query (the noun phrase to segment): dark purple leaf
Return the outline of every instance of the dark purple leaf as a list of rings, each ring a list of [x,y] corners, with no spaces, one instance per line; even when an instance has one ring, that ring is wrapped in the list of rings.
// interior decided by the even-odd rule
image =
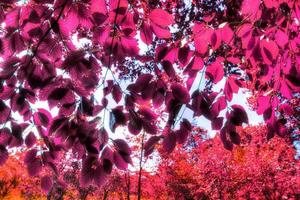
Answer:
[[[176,99],[182,103],[185,104],[189,103],[190,99],[190,95],[188,90],[183,86],[182,85],[177,83],[173,83],[171,87],[172,93],[175,99]]]
[[[53,184],[52,179],[48,176],[43,176],[41,179],[41,187],[43,191],[47,192],[51,189]]]
[[[162,144],[163,146],[164,151],[168,153],[170,153],[175,149],[176,143],[176,134],[172,131],[170,131],[164,136]]]

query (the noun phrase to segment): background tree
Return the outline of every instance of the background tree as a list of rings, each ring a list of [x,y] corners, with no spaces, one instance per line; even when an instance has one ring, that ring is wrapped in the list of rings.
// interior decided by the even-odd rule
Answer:
[[[40,199],[45,196],[45,194],[42,189],[38,187],[41,183],[40,177],[30,177],[22,160],[25,154],[18,152],[13,155],[9,157],[5,165],[0,167],[0,198],[8,200],[19,199],[31,199],[35,200]]]
[[[244,128],[238,128],[238,132],[241,137],[241,143],[239,147],[233,149],[231,152],[224,149],[220,144],[222,143],[221,139],[218,135],[212,139],[206,140],[196,139],[196,147],[194,141],[192,147],[188,145],[185,149],[177,148],[174,153],[161,161],[157,173],[164,178],[165,189],[170,197],[186,199],[236,199],[240,198],[247,199],[295,199],[299,198],[300,192],[299,172],[300,163],[295,158],[296,150],[280,138],[275,138],[269,141],[265,137],[268,131],[265,126],[252,126]],[[204,138],[201,135],[194,136]]]

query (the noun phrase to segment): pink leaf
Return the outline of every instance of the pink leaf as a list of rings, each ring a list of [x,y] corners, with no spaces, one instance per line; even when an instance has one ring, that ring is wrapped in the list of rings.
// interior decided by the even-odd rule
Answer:
[[[233,143],[237,145],[239,145],[241,140],[241,139],[239,135],[235,130],[232,130],[230,131],[229,132],[230,139],[232,142]]]
[[[229,44],[232,40],[234,36],[234,33],[230,27],[228,23],[224,26],[224,27],[220,29],[220,37],[221,37],[223,42],[227,44]]]
[[[166,39],[171,38],[171,34],[169,28],[167,27],[161,27],[155,24],[151,24],[151,28],[155,35],[160,39]]]
[[[217,49],[220,45],[221,39],[219,31],[216,31],[212,29],[201,23],[196,23],[193,29],[194,38],[195,48],[197,52],[203,55],[207,52],[209,43],[211,45],[213,49]]]
[[[107,174],[106,174],[103,166],[100,165],[95,169],[94,174],[94,179],[93,177],[95,185],[99,187],[103,185],[106,182],[107,178]]]
[[[266,7],[269,8],[269,9],[275,7],[273,8],[278,8],[279,4],[280,3],[276,0],[265,0],[263,1]]]
[[[270,105],[270,96],[262,96],[258,97],[258,101],[257,99],[258,103],[257,114],[261,115],[262,114],[264,113],[267,108],[268,110],[268,108]]]
[[[123,113],[123,109],[122,106],[117,106],[119,107],[114,108],[110,114],[110,127],[112,131],[113,132],[114,132],[116,128],[120,125],[125,125],[127,121],[127,116]]]
[[[152,121],[150,120],[153,120],[157,119],[157,117],[159,116],[148,107],[141,107],[138,112],[138,113],[144,117],[144,119]]]
[[[250,18],[252,20],[254,20],[258,18],[261,13],[259,10],[259,8],[261,1],[259,0],[244,0],[242,4],[241,11],[242,15],[244,15],[246,19],[247,17]]]
[[[135,38],[127,37],[122,37],[121,40],[121,44],[123,49],[126,54],[126,55],[134,57],[135,56],[137,56],[139,51],[138,46],[137,40]]]
[[[185,47],[179,48],[178,55],[178,60],[182,63],[180,64],[185,65],[189,59],[188,59],[190,51],[189,47],[187,46],[183,46]]]
[[[153,75],[149,74],[144,74],[140,75],[137,79],[134,84],[130,84],[127,88],[127,90],[131,91],[132,92],[138,93],[141,92],[144,87],[150,82],[153,77]]]
[[[142,120],[140,119],[135,111],[131,111],[130,109],[130,115],[128,127],[129,132],[135,135],[138,135],[140,132],[142,128]]]
[[[292,98],[292,94],[291,90],[288,86],[285,80],[281,80],[280,83],[280,91],[283,96],[288,99],[291,99]]]
[[[95,176],[95,169],[91,168],[94,166],[94,167],[98,167],[99,166],[99,162],[98,161],[95,157],[89,156],[84,159],[83,159],[82,163],[82,167],[80,177],[80,184],[82,187],[86,187],[92,184]]]
[[[190,69],[195,70],[202,70],[204,66],[204,63],[202,58],[198,56],[195,56],[192,62],[193,62],[192,68]]]
[[[154,23],[162,27],[166,27],[174,23],[174,20],[172,15],[165,11],[161,9],[157,8],[157,9],[152,10],[149,16],[150,20]]]
[[[278,29],[275,35],[275,42],[282,48],[284,48],[286,44],[287,44],[289,39],[286,33],[283,31],[279,29]]]
[[[144,22],[142,26],[140,31],[141,39],[145,44],[150,45],[152,43],[153,39],[153,34],[151,29],[149,25]]]
[[[198,34],[194,39],[195,47],[196,51],[201,54],[205,54],[206,53],[208,48],[208,44],[207,39],[202,36],[198,36]]]
[[[213,79],[213,83],[215,83],[215,84],[222,80],[224,76],[224,71],[223,67],[222,60],[221,58],[217,58],[216,61],[209,65],[206,70],[206,74],[212,81]]]
[[[142,120],[143,127],[144,131],[152,135],[158,134],[157,133],[157,127],[154,122],[146,120]]]
[[[234,78],[231,76],[229,77],[228,77],[226,82],[225,85],[224,90],[226,98],[230,101],[232,100],[233,94],[234,93],[238,93],[239,87],[236,83]]]
[[[215,103],[214,102],[211,108],[211,112],[213,116],[213,117],[217,117],[221,111],[225,109],[227,105],[226,98],[223,96],[222,96],[219,98],[218,99]]]
[[[221,35],[220,31],[216,30],[214,30],[211,35],[210,39],[210,43],[212,47],[213,50],[215,50],[219,48],[221,44]]]
[[[117,139],[113,141],[113,143],[117,151],[122,153],[122,155],[127,154],[125,155],[129,155],[131,154],[131,150],[129,146],[126,141],[125,141],[121,139]]]
[[[9,145],[10,141],[11,141],[12,137],[10,130],[7,128],[4,128],[0,129],[0,146],[4,146],[4,147],[8,145]]]
[[[106,12],[107,14],[106,4],[105,0],[91,0],[90,2],[91,6],[90,4],[91,12],[93,13],[97,12],[105,14]]]
[[[273,41],[262,40],[260,43],[261,47],[261,52],[264,62],[268,64],[272,64],[273,61],[276,60],[277,56],[279,52],[279,50],[277,44]]]

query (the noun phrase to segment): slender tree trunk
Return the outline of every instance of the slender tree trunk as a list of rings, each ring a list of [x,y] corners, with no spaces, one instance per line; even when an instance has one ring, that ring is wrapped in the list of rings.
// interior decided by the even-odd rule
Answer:
[[[104,190],[103,200],[106,200],[108,196],[108,191]]]
[[[144,144],[144,140],[145,132],[143,132],[142,139],[141,147],[140,158],[139,169],[138,184],[138,200],[141,200],[141,185],[142,169],[143,153]]]
[[[130,174],[128,170],[126,175],[125,173],[125,178],[127,185],[127,200],[130,200]]]
[[[80,200],[86,200],[89,192],[89,189],[84,189],[80,191]]]

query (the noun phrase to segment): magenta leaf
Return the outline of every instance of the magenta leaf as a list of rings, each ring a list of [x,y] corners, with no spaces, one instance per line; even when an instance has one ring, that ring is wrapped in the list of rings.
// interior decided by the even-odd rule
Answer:
[[[8,106],[6,106],[6,105],[1,99],[0,102],[0,114],[1,112],[0,119],[0,124],[2,124],[8,121],[9,119],[9,115],[10,117],[11,112]]]
[[[289,39],[287,34],[283,31],[279,29],[279,31],[278,29],[275,35],[275,42],[282,48],[284,48],[286,44],[287,44]]]
[[[277,44],[273,41],[269,40],[262,40],[260,44],[261,46],[261,52],[264,62],[268,64],[272,64],[273,61],[276,60],[277,56],[279,52],[279,50]]]
[[[233,145],[231,141],[228,139],[227,134],[223,129],[222,129],[220,133],[220,137],[223,143],[225,149],[229,150],[230,152],[233,148]]]
[[[41,187],[43,191],[48,192],[52,187],[53,183],[52,179],[48,176],[43,176],[41,179]]]
[[[11,143],[12,137],[10,130],[7,128],[3,128],[1,129],[0,130],[0,145],[5,147],[5,146],[9,145],[10,141]]]
[[[35,176],[39,174],[41,172],[42,168],[42,163],[40,159],[39,158],[35,158],[35,159],[31,161],[31,162],[27,164],[27,169],[29,176]]]
[[[144,100],[148,100],[151,99],[157,88],[156,89],[156,85],[157,85],[155,81],[151,81],[149,84],[144,87],[141,93],[142,97]]]
[[[178,54],[178,60],[184,65],[187,63],[190,50],[188,47],[183,47],[179,49]]]
[[[248,17],[253,20],[257,18],[259,16],[257,16],[261,11],[259,9],[260,4],[260,0],[244,0],[242,4],[241,11],[242,15],[245,15],[246,19]]]
[[[0,166],[4,165],[9,156],[7,149],[1,145],[0,146]]]
[[[233,143],[237,145],[239,145],[241,141],[241,139],[239,135],[235,130],[231,130],[229,133],[230,139],[232,142]]]
[[[150,13],[149,17],[152,22],[162,27],[166,27],[174,23],[174,20],[172,15],[165,11],[161,9],[155,9]]]
[[[161,137],[157,136],[151,136],[148,140],[144,145],[144,154],[146,157],[150,155],[153,151],[155,147],[156,144],[160,141]]]
[[[174,77],[175,79],[176,73],[173,67],[172,63],[166,60],[163,60],[165,61],[161,61],[163,62],[161,63],[164,70],[169,77],[173,79]]]
[[[38,112],[34,113],[34,121],[35,125],[40,126],[48,127],[48,126],[50,123],[52,119],[51,113],[48,111],[44,109],[38,109]]]
[[[231,101],[234,93],[238,93],[239,89],[239,87],[236,82],[234,78],[230,77],[229,77],[226,82],[225,85],[224,90],[226,98],[230,101]]]
[[[103,185],[106,181],[107,177],[107,174],[106,174],[103,166],[99,165],[95,170],[94,175],[94,181],[95,185],[99,187]]]
[[[206,70],[206,74],[215,84],[222,80],[222,79],[224,76],[224,71],[223,67],[222,60],[221,58],[217,58],[216,61],[209,65]]]
[[[36,142],[37,140],[33,132],[31,132],[26,136],[25,140],[25,144],[29,147],[32,147]]]
[[[223,117],[219,117],[214,119],[213,118],[212,125],[212,129],[215,130],[220,130],[222,127],[224,118]]]
[[[151,121],[147,120],[142,120],[142,123],[144,131],[152,135],[158,134],[157,133],[158,129],[155,123]]]
[[[231,106],[232,110],[230,114],[230,122],[235,125],[239,126],[243,124],[241,123],[248,123],[248,117],[246,112],[242,106],[238,105],[233,105]]]
[[[150,82],[153,77],[153,75],[149,74],[143,74],[138,77],[138,78],[135,82],[135,84],[132,84],[127,87],[128,90],[134,92],[138,93],[141,92],[144,87]]]
[[[128,167],[128,162],[125,161],[122,155],[118,152],[113,152],[113,156],[114,162],[117,168],[121,170],[126,170]]]
[[[151,28],[155,35],[160,39],[166,39],[171,38],[171,34],[169,28],[167,27],[162,27],[158,25],[157,25],[154,23],[152,23],[151,26]]]
[[[268,96],[260,96],[258,99],[258,105],[257,112],[260,116],[262,114],[269,108],[270,104],[270,97]]]
[[[118,152],[122,153],[122,155],[129,155],[131,154],[131,150],[129,146],[126,141],[125,141],[121,139],[117,139],[113,141],[113,143],[115,147]]]
[[[176,134],[172,131],[168,131],[168,133],[164,136],[162,144],[163,148],[165,152],[170,153],[175,149],[176,143]]]
[[[202,58],[198,56],[195,56],[192,62],[193,62],[192,69],[193,70],[202,70],[204,66],[204,63]]]
[[[152,43],[153,39],[153,35],[152,31],[150,27],[147,23],[144,22],[142,25],[140,32],[141,38],[144,43],[148,45],[150,45]]]
[[[181,103],[186,104],[190,101],[190,96],[189,92],[185,87],[180,84],[174,83],[171,87],[172,93],[175,99],[176,99],[181,102]]]
[[[127,121],[127,116],[123,113],[123,109],[122,106],[117,106],[119,107],[114,108],[110,114],[110,129],[114,132],[117,127],[121,125],[125,125]]]
[[[118,86],[120,85],[114,85],[112,88],[112,93],[113,99],[117,102],[115,103],[119,103],[122,98],[122,92],[120,87]]]

